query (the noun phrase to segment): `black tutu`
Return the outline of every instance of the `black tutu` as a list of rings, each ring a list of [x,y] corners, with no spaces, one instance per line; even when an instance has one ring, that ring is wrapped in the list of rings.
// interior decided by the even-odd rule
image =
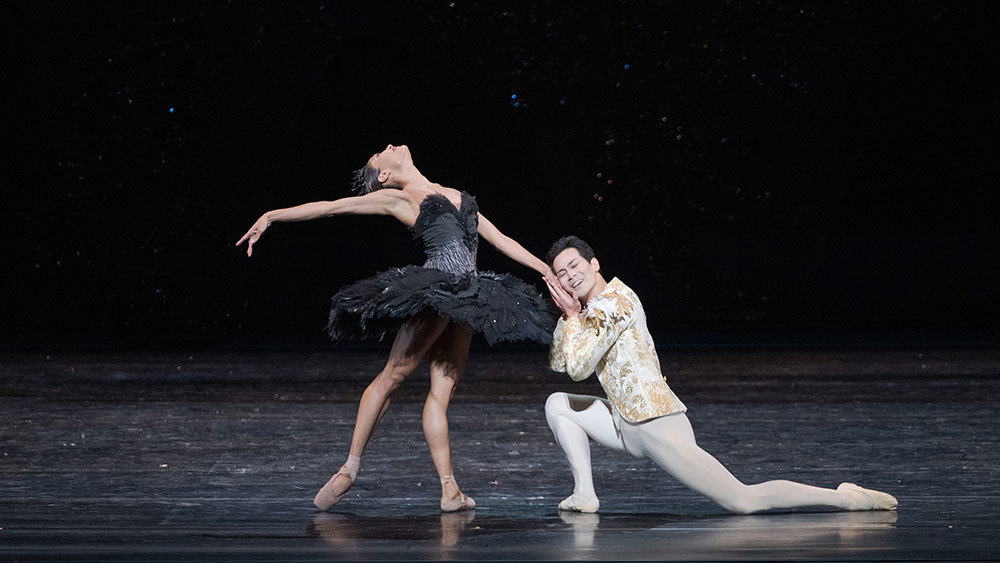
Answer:
[[[553,313],[547,301],[529,285],[514,276],[485,272],[461,279],[438,269],[413,266],[390,269],[342,288],[333,298],[327,331],[333,340],[381,339],[397,330],[402,321],[426,312],[431,312],[469,326],[476,332],[480,332],[491,345],[497,342],[529,340],[548,344],[551,340],[551,331],[554,327]]]
[[[327,330],[333,340],[364,339],[382,339],[386,334],[395,332],[406,319],[430,312],[467,325],[484,336],[489,344],[504,341],[530,340],[548,344],[555,325],[554,308],[534,288],[514,276],[476,271],[478,208],[474,198],[463,191],[459,208],[443,194],[432,194],[423,200],[413,228],[413,235],[422,242],[428,260],[423,266],[412,265],[389,270],[342,288],[333,298]]]

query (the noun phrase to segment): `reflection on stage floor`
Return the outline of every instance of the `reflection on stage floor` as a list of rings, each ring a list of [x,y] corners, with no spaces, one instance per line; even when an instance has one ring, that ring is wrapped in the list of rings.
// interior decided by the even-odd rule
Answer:
[[[344,500],[325,513],[311,507],[312,495],[343,462],[361,390],[385,359],[382,348],[335,348],[326,350],[273,353],[10,355],[0,357],[0,474],[0,559],[73,561],[215,559],[233,560],[416,559],[993,559],[1000,557],[1000,494],[996,491],[1000,461],[995,403],[1000,387],[1000,351],[955,349],[820,351],[796,350],[692,350],[661,353],[670,384],[687,405],[699,443],[746,483],[781,478],[832,487],[845,480],[889,491],[901,501],[896,512],[793,511],[737,517],[687,490],[651,463],[593,447],[594,475],[601,501],[600,514],[560,513],[555,504],[572,491],[571,475],[544,421],[543,404],[549,392],[601,393],[595,380],[577,384],[547,370],[544,351],[529,349],[477,349],[449,411],[454,464],[461,488],[477,500],[476,510],[442,515],[437,508],[439,490],[419,420],[428,374],[419,372],[406,382],[366,452],[359,479]]]

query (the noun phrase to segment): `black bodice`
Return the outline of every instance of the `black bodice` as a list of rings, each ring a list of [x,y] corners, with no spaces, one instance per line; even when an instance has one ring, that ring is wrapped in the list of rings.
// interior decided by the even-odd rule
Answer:
[[[461,195],[461,205],[457,209],[446,196],[436,193],[428,196],[420,203],[420,210],[413,228],[414,236],[421,239],[427,259],[423,267],[437,269],[459,276],[475,274],[478,243],[478,208],[475,198],[463,191]]]
[[[401,323],[416,316],[431,313],[468,326],[485,337],[488,343],[524,340],[549,343],[555,320],[554,314],[547,302],[535,288],[510,275],[477,271],[476,264],[478,241],[478,208],[475,198],[462,191],[460,207],[456,207],[446,196],[433,193],[422,201],[412,230],[413,236],[421,240],[427,259],[423,266],[410,265],[387,270],[344,287],[333,297],[327,330],[333,340],[380,338],[397,330]]]

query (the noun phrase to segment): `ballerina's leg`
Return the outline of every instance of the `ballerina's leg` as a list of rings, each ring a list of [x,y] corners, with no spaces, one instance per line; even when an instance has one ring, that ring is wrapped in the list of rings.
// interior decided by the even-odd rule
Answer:
[[[368,386],[362,396],[359,407],[350,449],[352,455],[361,456],[377,423],[385,413],[388,407],[390,396],[409,375],[413,372],[448,325],[447,320],[435,315],[425,315],[410,319],[402,325],[397,333],[384,368]]]
[[[472,334],[471,328],[464,324],[451,323],[442,333],[428,352],[430,363],[431,386],[423,410],[423,431],[442,485],[441,510],[449,511],[472,508],[476,505],[472,499],[462,494],[454,477],[451,462],[450,443],[447,416],[447,409],[454,390],[464,371],[467,360]]]
[[[359,469],[361,456],[376,426],[388,409],[390,396],[408,375],[414,371],[431,347],[448,325],[447,320],[435,315],[423,315],[407,320],[400,328],[396,335],[385,367],[367,387],[360,401],[347,462],[318,493],[314,502],[318,508],[325,509],[339,501],[353,483]]]

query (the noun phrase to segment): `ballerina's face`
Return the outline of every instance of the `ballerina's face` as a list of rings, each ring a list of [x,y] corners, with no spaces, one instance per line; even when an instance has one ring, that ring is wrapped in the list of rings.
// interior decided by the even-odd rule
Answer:
[[[590,260],[586,260],[575,247],[570,247],[559,253],[553,261],[552,268],[561,286],[569,293],[579,299],[587,300],[598,279],[600,267],[596,257]]]
[[[397,146],[389,144],[381,151],[373,155],[366,164],[377,170],[384,171],[393,171],[401,169],[406,164],[411,164],[412,160],[408,146],[402,145]]]

